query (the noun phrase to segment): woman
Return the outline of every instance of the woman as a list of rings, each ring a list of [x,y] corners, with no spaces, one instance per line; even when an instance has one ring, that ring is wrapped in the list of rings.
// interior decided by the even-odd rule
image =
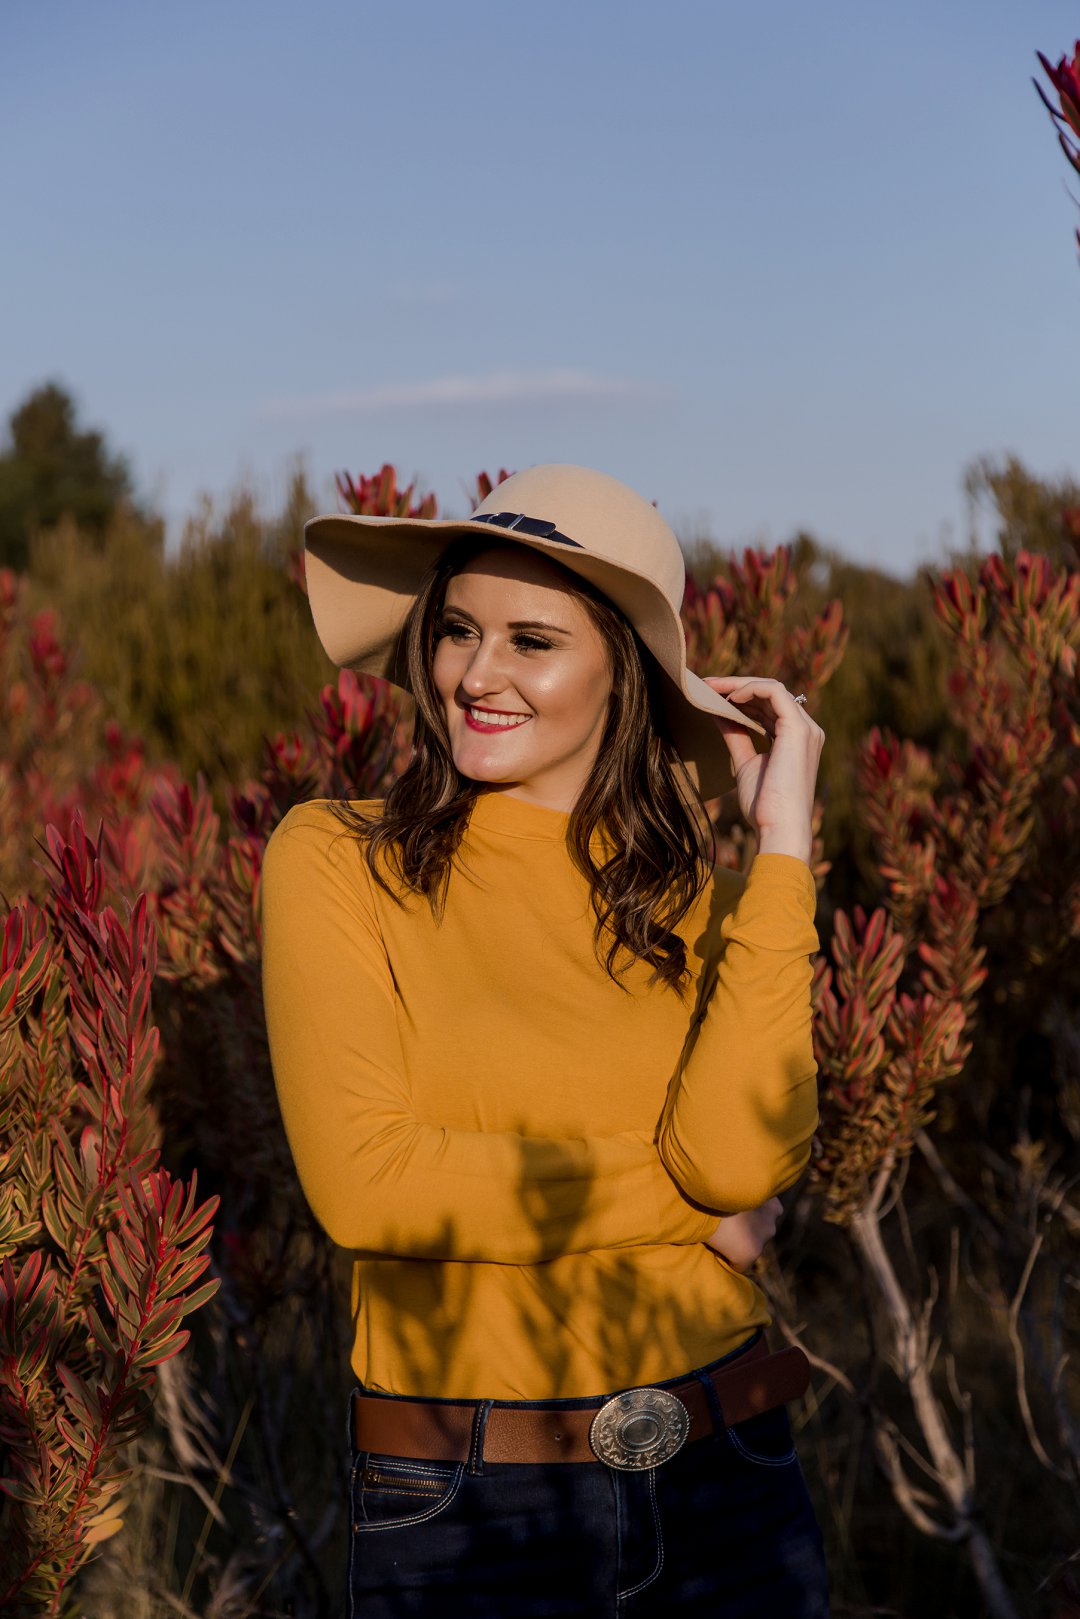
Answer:
[[[802,1175],[818,1120],[810,999],[816,890],[809,866],[814,789],[824,733],[778,681],[738,675],[703,681],[687,670],[679,613],[685,573],[677,538],[650,503],[616,480],[586,468],[552,463],[510,476],[465,521],[321,516],[305,528],[307,588],[317,632],[334,662],[391,678],[416,696],[416,744],[411,762],[383,799],[294,805],[267,841],[261,887],[264,999],[270,1051],[283,1120],[303,1190],[329,1237],[353,1251],[354,1374],[346,1429],[352,1457],[348,1613],[359,1616],[715,1615],[815,1619],[829,1610],[821,1539],[784,1403],[806,1391],[809,1365],[796,1348],[769,1354],[765,1297],[743,1270],[775,1229],[779,1194]],[[703,802],[732,777],[758,846],[747,876],[716,866]],[[772,744],[758,755],[748,730]]]

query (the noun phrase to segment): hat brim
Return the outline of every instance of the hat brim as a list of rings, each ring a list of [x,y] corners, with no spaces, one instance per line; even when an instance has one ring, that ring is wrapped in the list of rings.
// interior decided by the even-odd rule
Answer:
[[[401,632],[424,575],[456,535],[473,533],[493,544],[515,544],[539,552],[600,588],[626,615],[661,669],[663,706],[673,742],[703,798],[713,798],[729,790],[734,779],[730,756],[714,717],[720,716],[765,736],[765,727],[748,717],[686,666],[685,636],[680,616],[652,579],[587,552],[568,553],[565,545],[518,531],[494,530],[490,524],[466,519],[429,519],[351,514],[315,516],[305,524],[305,572],[309,605],[321,644],[334,664],[383,677],[405,690],[410,690]]]

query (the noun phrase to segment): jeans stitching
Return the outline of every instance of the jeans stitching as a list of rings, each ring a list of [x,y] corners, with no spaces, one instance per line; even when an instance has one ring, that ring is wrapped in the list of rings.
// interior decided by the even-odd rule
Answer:
[[[346,1619],[354,1619],[354,1558],[355,1536],[349,1535],[349,1545],[347,1575],[347,1612]],[[352,1504],[355,1498],[355,1482],[359,1460],[358,1456],[353,1462],[350,1472],[349,1502],[350,1520],[352,1516]]]
[[[730,1427],[725,1430],[727,1436],[738,1451],[749,1461],[757,1465],[770,1466],[787,1466],[796,1456],[794,1445],[788,1454],[778,1458],[761,1456],[755,1453],[742,1444]]]
[[[381,1458],[373,1464],[381,1470],[425,1473],[436,1477],[451,1478],[455,1467],[461,1463],[449,1463],[439,1466],[417,1459],[405,1458],[381,1459],[386,1453],[369,1451],[365,1453],[369,1459],[373,1457]]]
[[[482,1454],[488,1416],[493,1403],[491,1400],[481,1400],[474,1412],[468,1471],[472,1474],[482,1471]]]
[[[664,1562],[664,1548],[662,1530],[656,1497],[655,1468],[650,1468],[647,1473],[650,1492],[650,1499],[656,1534],[658,1551],[658,1561],[652,1573],[646,1578],[630,1589],[619,1594],[618,1600],[622,1601],[634,1595],[652,1583],[661,1573]]]
[[[444,1510],[452,1502],[459,1490],[464,1476],[464,1463],[457,1463],[457,1475],[451,1488],[445,1497],[424,1512],[383,1522],[372,1523],[361,1521],[354,1521],[353,1525],[354,1537],[360,1533],[368,1533],[408,1526],[429,1520]]]

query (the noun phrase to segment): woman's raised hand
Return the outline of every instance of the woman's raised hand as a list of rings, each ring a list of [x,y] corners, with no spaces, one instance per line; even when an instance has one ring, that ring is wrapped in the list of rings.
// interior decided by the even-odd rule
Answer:
[[[783,1210],[782,1200],[774,1196],[759,1207],[722,1217],[712,1236],[705,1240],[705,1245],[716,1251],[737,1268],[746,1269],[756,1261],[768,1241],[772,1239]]]
[[[772,744],[766,752],[758,753],[749,731],[723,716],[713,716],[729,750],[741,812],[757,836],[758,852],[790,853],[809,862],[812,850],[812,822],[817,775],[825,733],[778,679],[733,675],[705,678],[707,684],[764,726]]]

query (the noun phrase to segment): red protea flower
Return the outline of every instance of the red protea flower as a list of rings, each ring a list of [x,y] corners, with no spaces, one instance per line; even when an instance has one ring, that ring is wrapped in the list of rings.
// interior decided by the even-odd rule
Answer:
[[[430,493],[418,500],[413,499],[415,480],[403,489],[398,489],[396,468],[391,464],[385,462],[377,474],[370,476],[361,475],[354,479],[346,472],[335,474],[335,482],[339,496],[347,510],[358,515],[434,518],[437,512],[437,503],[434,495]]]
[[[1074,54],[1071,62],[1063,55],[1055,68],[1041,51],[1035,52],[1060,99],[1060,112],[1053,108],[1037,81],[1033,80],[1040,96],[1055,122],[1067,121],[1074,133],[1080,137],[1080,39],[1074,44]],[[1060,132],[1059,138],[1067,155],[1074,166],[1080,166]]]
[[[496,487],[512,475],[508,469],[501,467],[496,477],[492,479],[486,471],[481,471],[475,481],[475,486],[472,496],[472,509],[479,505],[492,491]]]
[[[1037,91],[1055,123],[1060,146],[1074,169],[1080,174],[1080,147],[1065,133],[1065,125],[1075,136],[1080,136],[1080,39],[1074,44],[1074,53],[1071,61],[1062,55],[1055,68],[1041,51],[1036,53],[1059,99],[1060,111],[1054,107],[1037,81],[1033,79]],[[1080,244],[1080,229],[1075,237]]]

